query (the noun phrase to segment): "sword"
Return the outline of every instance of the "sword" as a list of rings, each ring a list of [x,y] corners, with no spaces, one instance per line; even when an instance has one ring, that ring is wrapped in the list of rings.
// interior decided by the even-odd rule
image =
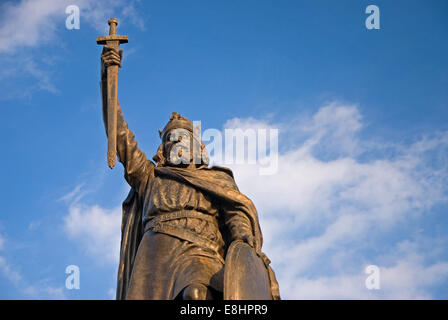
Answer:
[[[107,67],[107,122],[108,144],[108,148],[107,157],[108,165],[111,169],[115,166],[116,160],[116,146],[117,124],[117,97],[118,75],[118,65],[112,65]],[[119,21],[115,18],[111,18],[107,21],[110,27],[109,31],[109,35],[96,38],[97,44],[101,45],[105,45],[114,49],[118,52],[118,48],[121,43],[128,43],[128,36],[116,35],[116,27]]]

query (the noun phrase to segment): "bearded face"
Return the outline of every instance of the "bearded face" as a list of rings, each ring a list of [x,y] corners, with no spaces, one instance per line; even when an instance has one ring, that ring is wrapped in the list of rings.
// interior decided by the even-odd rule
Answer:
[[[167,161],[170,165],[181,166],[189,165],[192,161],[192,135],[188,130],[181,128],[171,129],[165,136],[164,139],[164,153]]]

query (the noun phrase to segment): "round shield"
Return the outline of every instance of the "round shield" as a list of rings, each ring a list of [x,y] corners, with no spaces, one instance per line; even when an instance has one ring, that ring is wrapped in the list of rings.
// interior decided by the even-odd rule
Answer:
[[[224,300],[272,300],[272,297],[268,272],[263,260],[259,257],[251,246],[242,241],[234,241],[229,248],[226,256],[224,274]]]

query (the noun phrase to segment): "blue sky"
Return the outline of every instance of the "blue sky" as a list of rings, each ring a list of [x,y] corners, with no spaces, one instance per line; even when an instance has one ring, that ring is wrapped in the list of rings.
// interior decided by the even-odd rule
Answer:
[[[274,128],[279,130],[279,171],[273,176],[259,176],[257,166],[231,166],[241,190],[255,202],[265,236],[265,252],[271,257],[283,298],[351,299],[448,298],[447,178],[448,114],[448,2],[440,0],[424,1],[150,1],[36,0],[32,1],[3,1],[0,7],[0,82],[1,139],[0,191],[3,207],[0,217],[0,299],[108,299],[114,296],[121,212],[120,206],[128,191],[121,165],[110,171],[106,163],[106,140],[102,121],[99,91],[99,57],[101,50],[94,38],[107,33],[107,19],[113,15],[119,19],[118,32],[129,36],[120,72],[119,97],[126,119],[148,157],[153,156],[159,143],[157,129],[162,128],[173,110],[195,120],[201,120],[203,128]],[[381,269],[381,290],[366,290],[364,267],[374,264]],[[380,8],[380,30],[365,29],[365,8],[372,3]],[[65,289],[65,267],[73,264],[80,267],[80,290]],[[80,7],[80,30],[67,30],[65,7],[74,4]]]

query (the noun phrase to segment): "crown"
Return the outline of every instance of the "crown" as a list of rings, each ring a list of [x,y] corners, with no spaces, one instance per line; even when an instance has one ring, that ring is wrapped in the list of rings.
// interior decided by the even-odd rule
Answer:
[[[163,140],[167,132],[168,132],[173,129],[183,128],[193,133],[193,125],[192,121],[184,117],[178,113],[176,112],[172,112],[172,116],[171,114],[169,118],[170,119],[162,131],[159,128],[159,134],[161,139]]]

